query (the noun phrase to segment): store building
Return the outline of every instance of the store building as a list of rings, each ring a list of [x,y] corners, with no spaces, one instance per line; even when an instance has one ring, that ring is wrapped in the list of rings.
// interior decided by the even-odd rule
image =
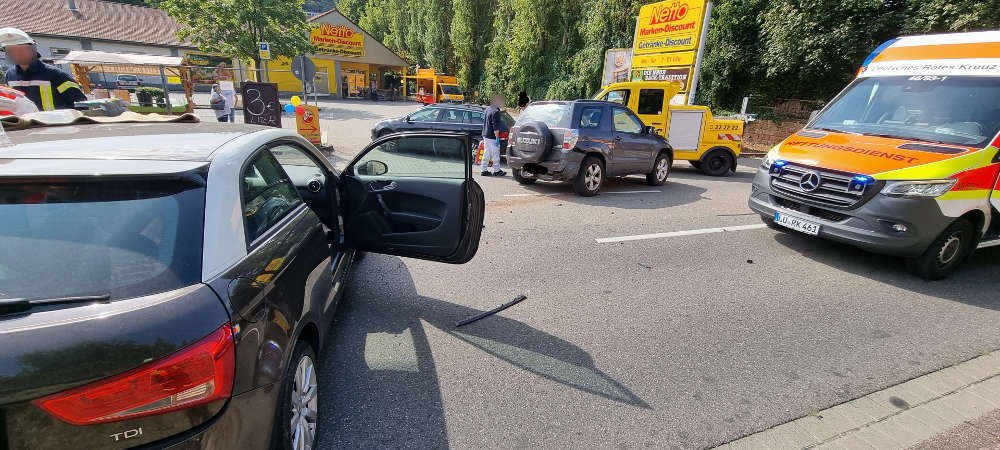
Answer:
[[[373,82],[380,89],[389,89],[394,77],[400,80],[408,65],[404,59],[373,37],[352,21],[334,9],[308,19],[313,26],[309,41],[317,48],[316,53],[309,56],[318,68],[314,81],[316,92],[320,94],[330,94],[346,97],[366,97]],[[268,65],[268,80],[277,83],[280,91],[302,92],[302,83],[291,74],[288,59],[271,60]]]

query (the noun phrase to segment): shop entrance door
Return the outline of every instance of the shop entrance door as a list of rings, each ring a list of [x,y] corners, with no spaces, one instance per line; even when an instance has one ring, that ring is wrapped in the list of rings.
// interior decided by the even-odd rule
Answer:
[[[344,71],[347,77],[348,83],[348,97],[355,98],[363,97],[365,91],[368,87],[366,80],[365,73],[362,71],[348,69]]]

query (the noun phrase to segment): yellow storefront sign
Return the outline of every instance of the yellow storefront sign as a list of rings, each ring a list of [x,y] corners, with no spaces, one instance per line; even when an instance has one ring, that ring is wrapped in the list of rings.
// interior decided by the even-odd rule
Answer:
[[[364,35],[360,30],[356,30],[344,25],[334,25],[325,23],[313,27],[310,34],[310,41],[316,48],[315,53],[321,55],[356,57],[365,57]]]
[[[320,127],[320,123],[317,106],[311,105],[300,105],[305,110],[303,114],[296,114],[296,124],[298,133],[307,140],[312,143],[318,145],[322,145]]]
[[[633,57],[632,64],[632,68],[649,67],[687,66],[693,65],[695,60],[695,51],[687,51],[685,52],[679,52],[659,54],[642,55]]]
[[[642,7],[637,21],[634,46],[634,55],[673,52],[694,50],[698,48],[705,7],[705,0],[668,0]]]

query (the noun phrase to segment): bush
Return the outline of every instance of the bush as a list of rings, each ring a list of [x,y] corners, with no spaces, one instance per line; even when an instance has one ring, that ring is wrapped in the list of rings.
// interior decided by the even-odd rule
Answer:
[[[138,98],[142,92],[142,94],[148,94],[152,96],[155,104],[165,104],[165,96],[164,89],[156,87],[138,87],[135,91]]]

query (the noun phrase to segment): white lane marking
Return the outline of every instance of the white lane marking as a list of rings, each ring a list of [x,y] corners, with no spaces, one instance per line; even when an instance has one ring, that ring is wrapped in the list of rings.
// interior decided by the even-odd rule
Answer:
[[[725,227],[687,230],[670,232],[628,236],[594,239],[598,243],[609,243],[642,240],[706,234],[751,230],[767,227],[765,224],[753,224],[751,225],[745,225]]]
[[[571,194],[561,193],[525,193],[523,194],[506,194],[502,196],[507,197],[517,197],[540,196],[572,195]],[[660,193],[663,191],[657,190],[635,190],[633,191],[617,191],[601,192],[601,194],[628,194],[651,193]]]
[[[994,240],[986,241],[979,244],[977,248],[979,249],[997,246],[1000,246],[1000,239],[996,239]]]

